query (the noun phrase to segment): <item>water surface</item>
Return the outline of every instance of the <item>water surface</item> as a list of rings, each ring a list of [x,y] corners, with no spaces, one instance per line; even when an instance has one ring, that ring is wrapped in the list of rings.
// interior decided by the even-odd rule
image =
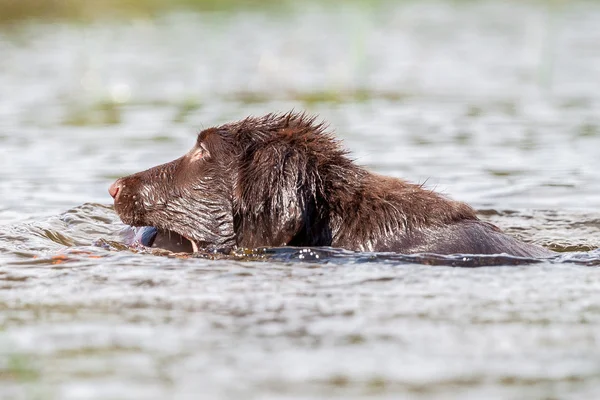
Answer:
[[[245,10],[222,13],[169,12],[152,19],[137,17],[86,23],[29,21],[0,28],[0,325],[0,399],[245,398],[486,398],[595,398],[600,396],[600,305],[598,272],[600,237],[600,5],[589,2],[408,2],[323,6],[309,4],[278,11]],[[481,216],[521,239],[565,251],[559,260],[536,263],[497,258],[484,260],[485,268],[454,268],[483,264],[472,259],[443,259],[348,253],[332,249],[307,251],[278,249],[246,258],[219,259],[160,256],[119,245],[122,225],[111,208],[107,188],[114,179],[179,157],[191,147],[199,129],[240,118],[291,109],[315,112],[330,123],[358,163],[380,173],[416,181],[477,207]]]

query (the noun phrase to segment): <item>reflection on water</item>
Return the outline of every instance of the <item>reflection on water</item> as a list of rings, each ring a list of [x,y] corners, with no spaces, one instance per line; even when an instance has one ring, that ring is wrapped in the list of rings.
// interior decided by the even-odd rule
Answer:
[[[164,13],[155,19],[101,20],[87,24],[27,22],[0,28],[0,322],[0,398],[106,399],[111,398],[324,398],[328,397],[437,398],[597,398],[600,379],[598,266],[600,185],[599,158],[600,6],[593,3],[423,2],[344,3],[338,6],[304,5],[277,11],[250,10],[225,13]],[[412,256],[354,253],[336,249],[257,249],[228,256],[206,255],[193,258],[122,245],[123,226],[109,206],[108,185],[116,178],[181,156],[193,143],[196,130],[257,113],[305,108],[329,121],[359,163],[381,173],[415,180],[475,206],[483,217],[518,237],[562,252],[548,262],[497,256]]]

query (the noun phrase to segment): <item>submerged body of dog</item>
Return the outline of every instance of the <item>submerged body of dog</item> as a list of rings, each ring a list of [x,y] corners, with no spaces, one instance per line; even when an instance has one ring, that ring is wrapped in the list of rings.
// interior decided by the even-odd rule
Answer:
[[[198,136],[195,146],[184,156],[169,163],[117,180],[109,190],[115,201],[115,209],[124,223],[134,226],[152,226],[163,232],[172,232],[190,241],[192,250],[205,249],[228,251],[238,247],[253,248],[267,246],[330,246],[362,251],[389,251],[407,254],[427,252],[441,254],[506,254],[529,257],[543,257],[553,255],[550,251],[538,246],[523,243],[505,234],[493,225],[479,220],[471,207],[409,182],[372,173],[352,162],[336,140],[319,124],[303,114],[288,113],[247,119],[202,131]]]

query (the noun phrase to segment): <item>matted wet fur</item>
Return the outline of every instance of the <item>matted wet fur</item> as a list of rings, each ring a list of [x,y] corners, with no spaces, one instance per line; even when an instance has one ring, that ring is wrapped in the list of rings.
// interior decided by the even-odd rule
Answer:
[[[306,114],[290,112],[249,118],[202,131],[198,136],[195,146],[184,156],[173,161],[117,180],[109,190],[115,201],[115,209],[124,223],[134,226],[153,226],[162,231],[174,232],[191,241],[195,250],[202,248],[210,250],[229,251],[237,247],[253,248],[265,246],[330,246],[362,251],[388,251],[408,254],[426,252],[441,254],[508,254],[518,256],[543,257],[553,253],[541,247],[523,243],[503,233],[493,225],[479,220],[470,206],[447,198],[420,185],[373,173],[355,164],[325,126]]]

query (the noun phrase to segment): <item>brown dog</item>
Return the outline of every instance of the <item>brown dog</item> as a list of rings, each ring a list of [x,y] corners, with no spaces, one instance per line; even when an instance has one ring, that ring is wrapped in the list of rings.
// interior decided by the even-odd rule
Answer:
[[[200,248],[212,250],[229,251],[237,247],[252,248],[267,246],[329,246],[362,251],[387,251],[407,254],[425,252],[441,254],[493,254],[504,253],[517,256],[544,257],[554,254],[543,248],[521,242],[505,234],[495,226],[479,220],[470,206],[444,197],[419,185],[372,173],[353,163],[346,152],[324,126],[305,114],[290,113],[282,115],[271,114],[258,118],[251,118],[202,131],[198,136],[195,146],[184,156],[171,162],[117,180],[108,190],[115,200],[115,209],[124,223],[134,226],[153,226],[164,232],[175,232],[190,241],[195,252]]]

